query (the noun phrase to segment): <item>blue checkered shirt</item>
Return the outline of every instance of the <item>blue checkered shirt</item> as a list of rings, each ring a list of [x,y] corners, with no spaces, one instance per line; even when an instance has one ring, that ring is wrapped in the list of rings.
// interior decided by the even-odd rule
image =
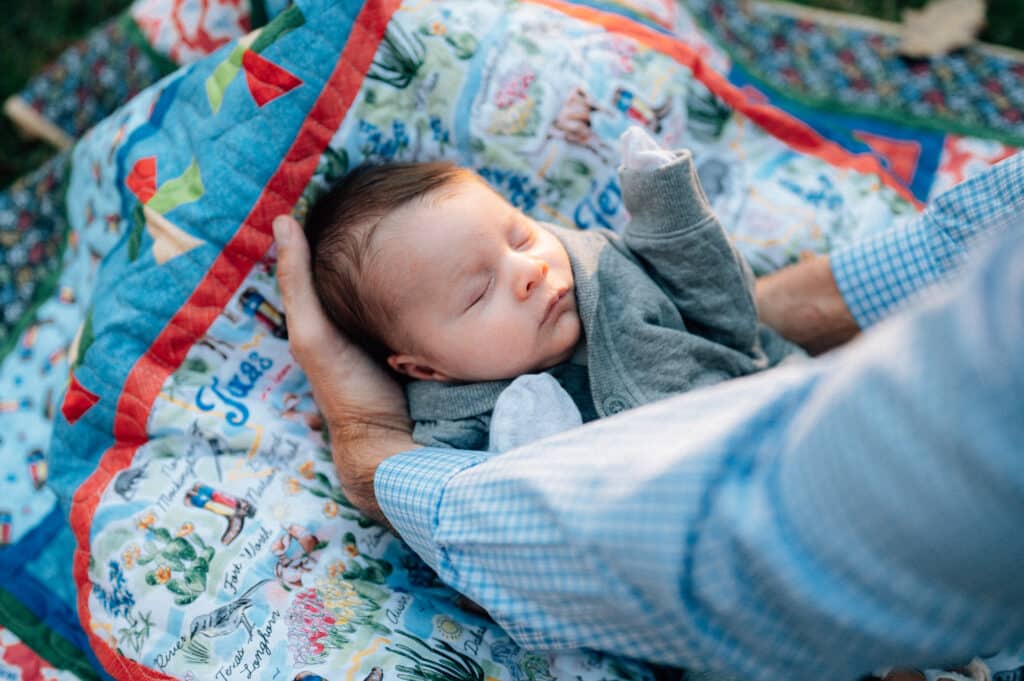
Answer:
[[[451,585],[485,607],[518,643],[533,648],[586,647],[696,669],[728,671],[747,679],[814,681],[854,679],[880,666],[948,663],[1024,640],[1024,457],[1024,156],[1017,156],[935,200],[927,211],[893,231],[834,255],[833,271],[855,318],[870,329],[853,343],[824,357],[670,398],[500,455],[423,448],[389,458],[378,469],[375,486],[380,507],[408,543]],[[997,248],[975,248],[986,255],[897,315],[887,313],[921,288],[959,268],[967,246],[978,234],[1001,230]]]

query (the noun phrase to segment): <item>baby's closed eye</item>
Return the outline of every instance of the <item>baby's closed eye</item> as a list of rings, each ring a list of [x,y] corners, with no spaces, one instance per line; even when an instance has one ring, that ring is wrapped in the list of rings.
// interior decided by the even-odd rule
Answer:
[[[474,307],[479,303],[483,301],[491,287],[493,280],[493,276],[488,276],[486,280],[484,280],[482,285],[478,284],[472,289],[474,292],[470,297],[470,302],[465,311],[468,311]]]
[[[513,242],[514,247],[518,250],[522,250],[530,246],[533,240],[533,231],[529,226],[525,224],[519,227],[514,235]]]

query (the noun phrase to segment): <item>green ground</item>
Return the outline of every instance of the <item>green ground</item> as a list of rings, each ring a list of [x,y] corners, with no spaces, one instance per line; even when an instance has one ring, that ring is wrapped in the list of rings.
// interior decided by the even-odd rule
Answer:
[[[987,26],[980,38],[987,42],[1024,49],[1024,4],[1019,0],[988,0]],[[920,8],[926,4],[926,0],[787,0],[800,4],[853,13],[868,15],[892,21],[899,21],[903,8]]]
[[[129,4],[129,0],[6,0],[3,3],[4,22],[0,23],[0,45],[7,46],[0,51],[0,101],[21,90],[29,78],[92,28],[120,11]],[[33,169],[53,154],[53,149],[46,144],[22,140],[5,115],[0,114],[0,186],[5,186],[21,175]]]
[[[0,101],[19,91],[30,76],[56,57],[60,52],[106,18],[118,14],[131,0],[4,0],[5,20],[0,27],[0,44],[8,46],[0,52]],[[53,153],[46,144],[25,141],[19,137],[5,116],[0,115],[0,187],[36,167]],[[982,38],[987,41],[1024,49],[1024,8],[1020,0],[989,0],[989,16],[988,27]],[[901,8],[922,6],[926,0],[793,0],[804,4],[898,20]]]

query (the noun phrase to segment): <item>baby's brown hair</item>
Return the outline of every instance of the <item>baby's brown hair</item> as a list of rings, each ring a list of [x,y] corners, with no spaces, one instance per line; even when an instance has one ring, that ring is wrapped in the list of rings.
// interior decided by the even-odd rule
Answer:
[[[404,205],[423,198],[458,181],[476,177],[471,173],[449,162],[369,164],[358,167],[335,184],[311,207],[305,222],[305,234],[310,246],[314,289],[328,317],[335,326],[382,364],[394,349],[394,320],[385,301],[387,296],[368,291],[365,268],[373,235],[382,218]]]

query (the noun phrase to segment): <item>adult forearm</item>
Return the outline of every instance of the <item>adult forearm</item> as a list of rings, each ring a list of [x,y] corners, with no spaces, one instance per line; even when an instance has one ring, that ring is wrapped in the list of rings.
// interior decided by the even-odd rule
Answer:
[[[836,283],[828,256],[815,256],[758,279],[756,286],[756,295],[759,318],[786,338],[802,347],[812,354],[819,354],[843,344],[857,335],[860,329],[849,309]]]
[[[409,433],[407,424],[395,423],[391,417],[375,418],[371,415],[352,413],[343,422],[329,427],[333,457],[343,492],[348,500],[368,516],[386,525],[390,524],[378,505],[374,492],[374,476],[380,463],[391,456],[417,448]]]

